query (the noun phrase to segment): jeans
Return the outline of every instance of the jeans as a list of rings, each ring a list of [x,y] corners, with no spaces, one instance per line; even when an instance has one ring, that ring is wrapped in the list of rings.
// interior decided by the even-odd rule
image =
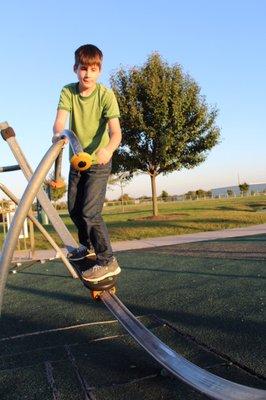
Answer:
[[[101,214],[105,198],[107,183],[111,170],[111,161],[105,165],[94,164],[87,171],[78,172],[71,167],[69,174],[68,191],[68,210],[71,218],[78,230],[79,243],[89,248],[92,243],[97,257],[97,261],[102,265],[106,264],[112,259],[113,253],[110,242],[109,236],[106,225]]]

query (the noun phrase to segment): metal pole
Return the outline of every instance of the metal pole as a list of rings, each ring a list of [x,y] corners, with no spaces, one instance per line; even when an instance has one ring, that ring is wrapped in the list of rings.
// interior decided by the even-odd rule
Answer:
[[[0,167],[0,172],[7,172],[19,170],[21,169],[19,165],[11,165],[13,166],[8,166]]]
[[[57,182],[61,179],[62,162],[63,156],[63,148],[55,161],[54,174],[54,181]]]

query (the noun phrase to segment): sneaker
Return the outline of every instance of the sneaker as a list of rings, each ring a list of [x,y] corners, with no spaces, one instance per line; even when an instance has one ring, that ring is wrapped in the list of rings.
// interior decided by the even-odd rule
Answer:
[[[84,259],[85,257],[89,255],[89,251],[88,250],[85,246],[81,245],[80,247],[74,249],[70,252],[67,254],[67,258],[71,261],[76,261]]]
[[[82,276],[85,281],[93,282],[97,282],[105,279],[112,276],[117,275],[121,272],[121,269],[115,257],[113,257],[111,261],[106,265],[99,265],[97,264],[91,268],[83,272]]]

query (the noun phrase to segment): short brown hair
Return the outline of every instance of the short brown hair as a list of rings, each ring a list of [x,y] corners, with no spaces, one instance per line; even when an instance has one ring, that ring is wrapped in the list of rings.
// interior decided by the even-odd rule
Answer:
[[[101,69],[103,57],[103,54],[101,50],[95,46],[91,44],[87,44],[79,47],[75,52],[75,61],[74,68],[77,68],[79,64],[85,65],[87,66],[96,65]]]

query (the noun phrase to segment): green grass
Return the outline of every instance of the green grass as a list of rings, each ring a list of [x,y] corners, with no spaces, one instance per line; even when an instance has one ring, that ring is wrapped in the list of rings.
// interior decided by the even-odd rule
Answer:
[[[152,216],[152,205],[127,205],[123,213],[119,206],[109,207],[105,207],[103,211],[103,217],[107,224],[109,233],[112,241],[139,239],[151,237],[186,234],[207,231],[219,230],[258,224],[266,223],[266,196],[262,195],[241,198],[217,199],[178,202],[170,203],[159,203],[159,214],[164,217],[160,220],[145,219]],[[67,213],[63,212],[61,216],[63,220],[73,235],[77,238],[76,230]],[[35,232],[36,247],[41,248],[45,248],[49,245],[42,238],[38,231]],[[46,228],[57,241],[60,244],[54,231],[51,225]],[[0,240],[3,241],[2,227],[1,226]],[[169,220],[165,218],[168,214],[173,214]]]

